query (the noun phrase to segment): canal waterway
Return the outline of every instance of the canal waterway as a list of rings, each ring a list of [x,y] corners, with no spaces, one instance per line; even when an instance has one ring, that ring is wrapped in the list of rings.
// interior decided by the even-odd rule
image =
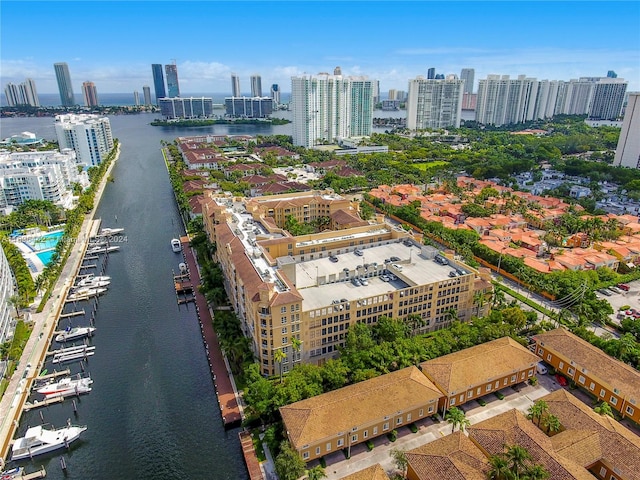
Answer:
[[[76,413],[70,400],[23,414],[18,434],[23,434],[27,427],[46,422],[61,428],[69,419],[76,424],[87,425],[88,429],[64,456],[68,471],[62,472],[59,453],[23,462],[29,472],[45,465],[48,479],[242,479],[247,477],[236,429],[224,431],[194,305],[178,307],[173,286],[172,271],[177,271],[181,256],[171,251],[170,239],[183,233],[160,148],[161,140],[172,141],[178,136],[198,135],[207,132],[223,134],[268,134],[282,126],[266,127],[219,125],[194,129],[181,129],[149,126],[156,114],[110,116],[113,135],[122,142],[121,155],[112,172],[113,182],[108,183],[96,214],[105,227],[122,227],[126,230],[119,238],[120,251],[110,254],[104,273],[113,278],[109,290],[99,301],[94,322],[97,329],[90,343],[96,347],[94,356],[89,357],[85,369],[94,380],[92,393],[78,398]],[[55,139],[54,118],[2,118],[0,122],[0,136],[5,137],[27,130],[47,139]],[[80,302],[75,308],[87,310],[87,315],[61,320],[60,327],[88,325],[92,303]],[[69,365],[73,373],[81,371],[78,363]],[[49,361],[46,366],[50,373],[54,367]],[[74,309],[70,304],[65,311]]]

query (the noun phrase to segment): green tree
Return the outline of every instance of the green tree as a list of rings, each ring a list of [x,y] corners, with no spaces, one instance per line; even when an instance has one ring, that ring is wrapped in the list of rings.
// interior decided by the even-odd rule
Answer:
[[[274,361],[278,363],[279,365],[280,383],[282,383],[283,377],[283,362],[287,357],[286,353],[281,349],[279,349],[274,352]]]
[[[548,405],[545,400],[538,400],[529,408],[528,413],[529,411],[528,417],[534,421],[539,427],[541,419],[544,415],[548,413],[549,410]]]
[[[561,430],[562,426],[559,419],[556,415],[551,414],[547,414],[543,419],[543,423],[545,430],[548,435],[559,432]]]
[[[462,432],[467,427],[470,425],[470,421],[466,417],[464,411],[456,407],[450,407],[445,414],[445,420],[452,425],[452,434],[455,430],[458,426]]]
[[[598,413],[600,415],[604,416],[608,416],[612,418],[614,418],[614,414],[610,404],[605,401],[604,401],[594,408],[594,412]]]
[[[284,441],[281,444],[280,451],[275,460],[275,467],[279,480],[298,480],[301,476],[305,474],[305,470],[306,464],[295,450],[294,451],[288,442]]]
[[[507,447],[507,450],[505,454],[507,460],[510,468],[516,479],[520,479],[520,474],[525,470],[527,463],[532,459],[531,455],[526,448],[519,445],[512,445]]]
[[[530,465],[526,470],[524,477],[527,480],[546,480],[551,476],[549,471],[546,470],[542,465],[538,464]]]
[[[490,469],[487,474],[488,479],[493,480],[510,480],[513,478],[512,473],[507,460],[503,455],[494,455],[489,458]]]
[[[407,456],[405,451],[401,449],[394,448],[390,450],[390,454],[396,466],[401,472],[402,478],[405,478],[408,465],[408,461]]]
[[[307,470],[306,473],[308,480],[321,480],[322,478],[326,478],[326,474],[324,468],[320,465],[316,465],[316,466],[312,468]]]

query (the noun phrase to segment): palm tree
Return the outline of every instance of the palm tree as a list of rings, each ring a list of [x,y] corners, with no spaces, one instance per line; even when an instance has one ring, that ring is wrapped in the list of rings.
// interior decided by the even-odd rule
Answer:
[[[510,468],[516,479],[520,479],[520,473],[525,469],[527,461],[531,460],[531,456],[527,449],[519,445],[512,445],[507,448],[505,455],[508,462]]]
[[[316,466],[312,468],[307,470],[306,472],[308,480],[319,480],[323,478],[326,478],[326,475],[324,469],[321,465],[316,465]]]
[[[274,353],[274,361],[279,363],[280,369],[279,367],[280,373],[280,383],[282,383],[283,369],[283,364],[284,358],[285,360],[287,356],[281,348],[280,350],[276,350]]]
[[[536,425],[540,426],[540,421],[543,415],[549,412],[548,404],[543,400],[537,400],[529,409],[529,414],[528,416],[532,421],[537,420]]]
[[[541,464],[535,464],[526,469],[525,475],[527,480],[545,480],[549,478],[550,474]]]
[[[16,312],[16,317],[20,316],[19,308],[21,305],[21,300],[20,296],[16,295],[12,295],[7,299],[7,303],[11,305],[15,308]]]
[[[494,455],[489,458],[489,463],[491,467],[487,474],[488,478],[491,480],[511,480],[513,476],[509,467],[508,461],[505,459],[503,455]]]
[[[466,417],[464,411],[456,407],[451,407],[446,413],[444,418],[448,423],[452,424],[452,433],[454,432],[456,427],[459,427],[461,431],[464,431],[466,427],[470,426],[470,421]]]
[[[600,405],[595,407],[593,411],[603,416],[609,416],[613,418],[614,418],[613,410],[612,409],[610,405],[605,401],[602,401]]]
[[[558,417],[552,414],[549,414],[544,417],[543,423],[547,434],[548,435],[559,432],[561,430],[562,426]]]
[[[394,448],[390,451],[390,455],[393,459],[396,466],[402,473],[402,478],[406,478],[406,472],[408,464],[408,460],[406,454],[404,450]]]

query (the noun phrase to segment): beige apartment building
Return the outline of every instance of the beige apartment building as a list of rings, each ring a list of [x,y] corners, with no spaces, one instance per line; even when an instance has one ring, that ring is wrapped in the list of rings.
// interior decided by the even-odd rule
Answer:
[[[374,324],[383,316],[409,320],[415,333],[441,329],[457,318],[465,322],[487,313],[488,305],[474,305],[474,293],[491,291],[491,285],[487,276],[421,242],[399,227],[377,221],[362,221],[353,204],[333,192],[315,192],[284,194],[248,199],[230,196],[209,197],[203,204],[203,218],[209,239],[217,245],[216,259],[224,272],[226,290],[233,307],[242,322],[245,335],[250,338],[264,375],[272,375],[289,371],[296,362],[319,364],[337,356],[339,347],[343,346],[349,327],[358,322]],[[328,216],[336,229],[295,237],[281,227],[289,213],[302,222]],[[315,215],[304,216],[305,205],[316,204]],[[278,349],[287,356],[281,363],[274,360]]]

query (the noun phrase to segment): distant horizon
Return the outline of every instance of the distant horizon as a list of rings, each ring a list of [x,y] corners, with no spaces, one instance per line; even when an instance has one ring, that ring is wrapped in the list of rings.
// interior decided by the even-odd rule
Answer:
[[[250,75],[260,74],[264,94],[274,83],[289,89],[292,76],[332,71],[338,65],[345,75],[365,75],[380,82],[380,91],[406,90],[408,81],[435,67],[436,73],[460,75],[462,68],[475,69],[474,87],[489,74],[517,76],[522,74],[540,80],[566,80],[588,76],[606,76],[611,69],[628,82],[628,91],[640,91],[640,37],[638,33],[639,1],[540,2],[528,1],[357,1],[305,2],[294,0],[269,2],[144,1],[84,1],[60,2],[3,0],[0,21],[0,85],[17,84],[33,77],[40,92],[58,92],[53,64],[67,62],[75,93],[80,93],[83,81],[93,81],[99,91],[127,94],[148,85],[154,91],[151,65],[176,63],[181,90],[197,92],[231,92],[231,73],[239,75],[242,90],[249,90]],[[108,35],[94,30],[98,18],[101,25],[117,25],[130,18],[131,26]],[[176,25],[185,26],[179,36],[163,34],[165,28]]]

